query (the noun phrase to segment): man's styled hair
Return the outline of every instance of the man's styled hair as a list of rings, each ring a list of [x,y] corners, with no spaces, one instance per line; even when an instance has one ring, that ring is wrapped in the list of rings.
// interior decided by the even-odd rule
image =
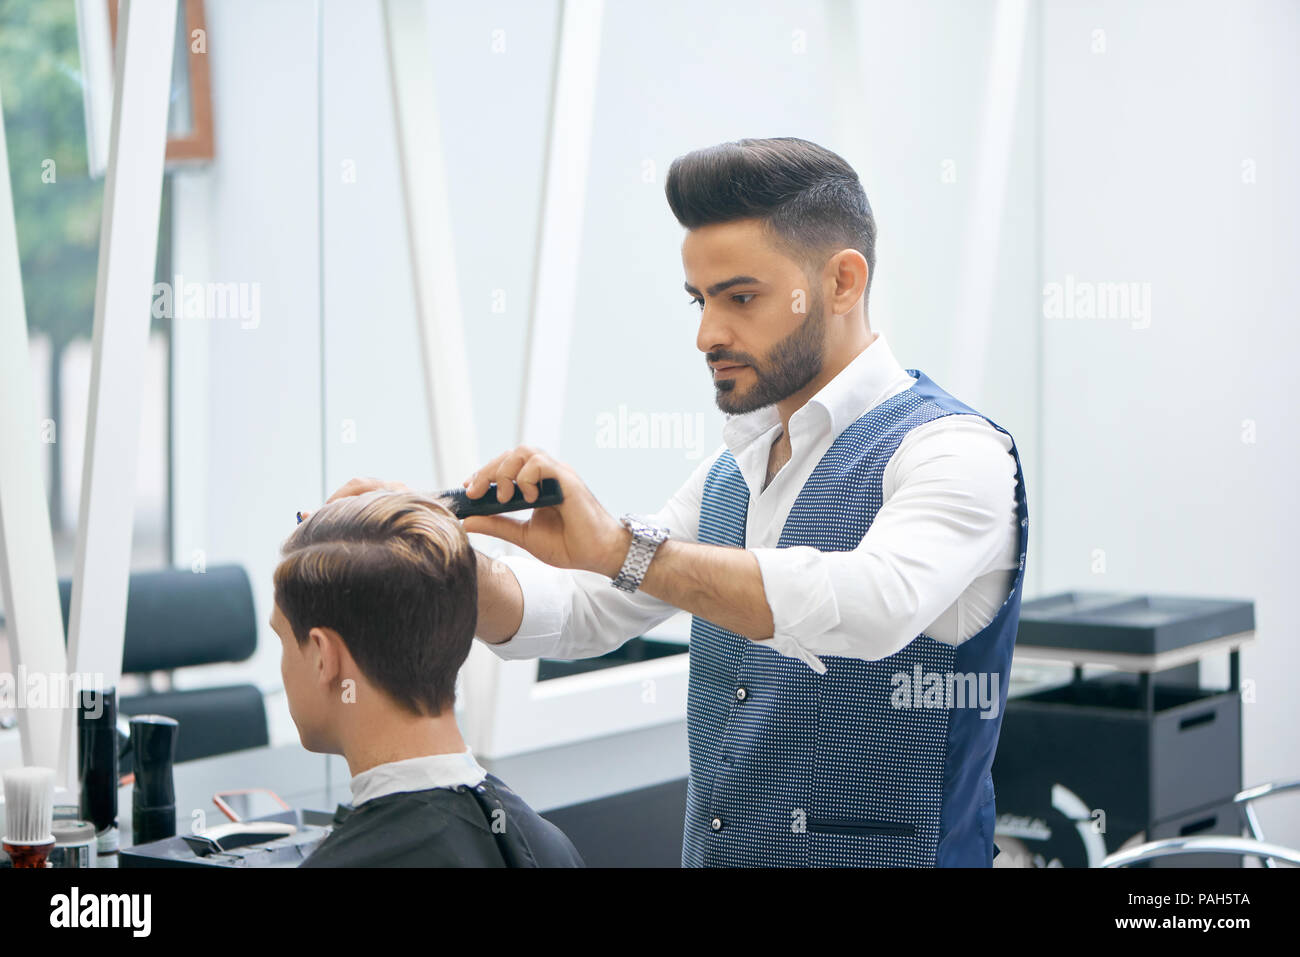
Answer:
[[[458,520],[438,501],[414,493],[380,492],[343,498],[311,514],[282,545],[282,559],[274,572],[275,600],[301,646],[313,627],[329,627],[338,633],[366,678],[412,712],[432,716],[453,705],[456,674],[468,655],[477,626],[477,558]]]
[[[763,219],[775,240],[811,276],[818,274],[831,255],[847,247],[858,250],[870,266],[865,301],[875,274],[876,227],[873,214],[856,172],[841,156],[808,141],[791,137],[756,139],[748,138],[696,150],[672,161],[665,186],[668,203],[680,224],[687,229],[748,218]]]

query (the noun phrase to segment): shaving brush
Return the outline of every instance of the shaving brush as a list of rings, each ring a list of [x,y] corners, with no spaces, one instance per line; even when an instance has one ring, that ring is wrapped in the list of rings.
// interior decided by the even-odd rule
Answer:
[[[6,832],[3,838],[3,848],[10,857],[14,868],[42,868],[47,866],[47,859],[56,842],[52,832],[53,816],[54,770],[42,767],[24,767],[5,772],[3,777],[6,806]]]

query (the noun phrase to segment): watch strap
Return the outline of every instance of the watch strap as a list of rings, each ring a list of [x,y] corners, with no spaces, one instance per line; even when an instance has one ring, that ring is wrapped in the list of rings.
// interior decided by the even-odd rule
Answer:
[[[627,555],[618,575],[610,582],[615,587],[630,594],[637,591],[660,544],[670,536],[668,529],[647,524],[625,515],[621,521],[632,532],[632,539]]]

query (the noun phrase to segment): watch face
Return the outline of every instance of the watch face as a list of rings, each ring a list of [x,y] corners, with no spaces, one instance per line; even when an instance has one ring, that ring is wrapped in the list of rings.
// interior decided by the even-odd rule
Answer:
[[[626,514],[621,519],[624,524],[632,533],[635,537],[653,540],[660,537],[667,538],[668,530],[652,524],[642,516],[630,514]]]

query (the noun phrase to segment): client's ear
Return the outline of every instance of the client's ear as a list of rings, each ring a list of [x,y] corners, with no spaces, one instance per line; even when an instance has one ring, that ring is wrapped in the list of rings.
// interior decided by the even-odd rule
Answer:
[[[315,679],[318,684],[328,688],[333,686],[343,673],[345,647],[339,634],[331,628],[316,627],[311,629],[308,636],[308,644],[312,651],[311,663],[315,671]]]

